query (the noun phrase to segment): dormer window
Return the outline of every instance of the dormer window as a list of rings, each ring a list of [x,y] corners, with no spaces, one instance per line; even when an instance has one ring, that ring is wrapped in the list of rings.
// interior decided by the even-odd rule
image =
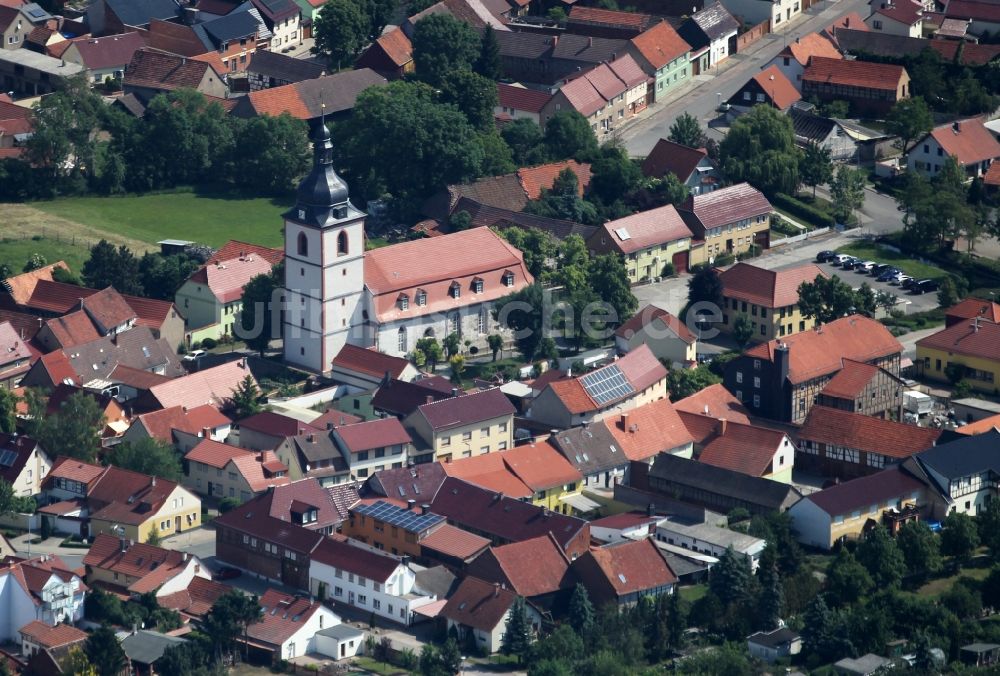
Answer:
[[[456,299],[460,298],[461,292],[461,287],[457,281],[451,283],[450,290],[450,295]]]
[[[514,273],[508,270],[504,272],[502,279],[503,285],[506,287],[513,287],[514,283]]]
[[[415,298],[417,306],[421,307],[426,305],[427,301],[427,296],[426,292],[422,289],[418,289]]]
[[[473,280],[472,287],[474,293],[478,294],[483,293],[484,283],[482,278],[477,277]]]
[[[409,306],[409,299],[407,294],[400,294],[398,301],[400,310],[407,310]]]

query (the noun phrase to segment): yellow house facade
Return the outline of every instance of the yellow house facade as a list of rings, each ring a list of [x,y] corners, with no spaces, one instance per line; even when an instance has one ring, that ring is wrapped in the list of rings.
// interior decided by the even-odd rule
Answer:
[[[723,288],[723,322],[719,328],[731,333],[742,316],[749,320],[752,330],[751,342],[764,342],[812,329],[815,324],[814,318],[804,317],[798,304],[799,300],[798,289],[801,284],[814,281],[818,276],[827,277],[823,270],[811,263],[784,270],[766,270],[741,261],[720,275]]]
[[[916,357],[915,366],[918,375],[930,380],[949,383],[958,369],[962,369],[960,379],[977,392],[994,395],[1000,394],[1000,325],[984,320],[961,321],[937,333],[916,342]]]
[[[606,223],[588,239],[588,247],[597,254],[613,253],[622,257],[631,285],[652,280],[663,276],[669,264],[676,271],[686,271],[688,252],[691,246],[692,233],[673,205],[668,205]]]
[[[161,538],[192,530],[201,526],[201,503],[198,497],[180,485],[175,485],[159,507],[150,513],[142,514],[137,510],[123,510],[120,503],[111,505],[92,514],[90,521],[90,535],[94,536],[104,533],[140,542],[148,542],[151,534],[155,530]]]
[[[768,248],[770,223],[772,208],[765,196],[746,182],[710,192],[691,196],[677,209],[696,240],[700,240],[698,247],[692,247],[690,264],[711,263],[722,253],[729,253],[735,256],[748,252],[754,243],[763,248]]]
[[[271,273],[272,265],[264,257],[250,253],[241,257],[207,264],[192,275],[176,292],[174,302],[185,321],[185,330],[196,334],[199,340],[206,338],[218,339],[224,335],[233,335],[235,325],[241,319],[243,288],[254,276]]]
[[[513,448],[513,419],[515,408],[497,387],[472,394],[455,396],[422,405],[405,419],[404,425],[433,450],[434,460],[447,462],[452,459],[467,458]]]

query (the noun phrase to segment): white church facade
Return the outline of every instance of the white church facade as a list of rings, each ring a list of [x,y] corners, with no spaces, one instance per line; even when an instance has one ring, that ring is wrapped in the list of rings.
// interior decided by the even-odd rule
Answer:
[[[314,134],[314,167],[297,189],[296,205],[285,214],[285,287],[282,329],[286,362],[318,374],[330,371],[333,359],[345,344],[371,347],[392,356],[404,356],[415,348],[417,340],[428,335],[441,339],[453,332],[477,346],[485,346],[487,336],[500,330],[491,313],[492,302],[533,283],[521,253],[489,228],[476,228],[443,236],[410,241],[365,251],[365,214],[350,202],[348,187],[332,169],[332,145],[327,128],[321,123]]]

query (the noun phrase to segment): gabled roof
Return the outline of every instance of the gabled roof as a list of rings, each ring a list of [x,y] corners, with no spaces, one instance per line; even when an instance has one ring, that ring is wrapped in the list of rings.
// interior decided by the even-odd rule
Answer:
[[[446,523],[444,523],[420,540],[420,545],[422,550],[466,561],[480,553],[490,546],[490,540],[479,536]]]
[[[191,580],[186,589],[158,597],[157,600],[160,606],[164,608],[175,610],[187,616],[201,618],[207,614],[218,598],[233,589],[226,584],[195,576]]]
[[[22,435],[16,436],[0,433],[0,478],[12,485],[17,481],[33,452],[37,449],[41,450],[37,442],[32,438]]]
[[[627,465],[629,460],[606,425],[598,422],[557,432],[550,439],[550,443],[559,450],[578,471],[587,476]]]
[[[267,114],[276,116],[286,112],[299,119],[308,120],[321,117],[324,104],[327,115],[332,115],[353,109],[359,94],[370,86],[386,84],[387,80],[368,67],[299,81],[291,84],[251,92],[241,100],[233,113],[246,116]]]
[[[528,499],[534,495],[534,490],[528,486],[507,466],[499,453],[490,453],[467,458],[454,459],[450,462],[442,464],[444,472],[447,476],[461,479],[471,484],[488,491],[519,499]]]
[[[503,83],[498,83],[497,87],[499,104],[501,107],[536,113],[540,113],[542,109],[551,98],[551,94],[544,92]]]
[[[846,515],[856,510],[869,507],[874,504],[880,504],[895,498],[907,498],[913,493],[926,488],[923,483],[899,468],[893,467],[876,473],[839,484],[808,495],[804,499],[814,504],[831,517]]]
[[[748,263],[740,262],[722,273],[719,278],[723,286],[723,296],[756,304],[771,309],[797,305],[799,301],[798,289],[802,283],[813,282],[818,276],[829,277],[824,271],[814,264],[808,263],[791,268],[775,270],[761,268]]]
[[[697,338],[678,317],[661,308],[654,305],[648,305],[638,311],[635,315],[616,330],[615,335],[628,340],[648,326],[652,326],[655,331],[669,330],[675,336],[689,345],[695,343]]]
[[[1000,430],[1000,413],[965,425],[957,428],[955,431],[957,434],[970,436],[979,434],[996,429]]]
[[[145,46],[147,42],[142,35],[136,31],[97,38],[85,37],[72,40],[84,66],[90,70],[100,70],[118,67],[123,67],[130,62],[135,51]]]
[[[677,211],[693,213],[704,228],[710,229],[772,212],[772,208],[765,196],[749,184],[744,182],[707,193],[691,196],[679,207]]]
[[[261,619],[248,625],[246,629],[246,635],[253,640],[280,647],[305,627],[312,616],[320,610],[325,610],[320,602],[297,596],[290,595],[270,587],[259,600],[263,611]]]
[[[541,491],[579,482],[583,477],[549,442],[538,442],[515,447],[498,454],[510,470],[532,490]]]
[[[942,433],[940,429],[920,427],[823,406],[813,406],[797,435],[800,440],[806,440],[874,453],[893,458],[902,459],[933,447]]]
[[[103,475],[105,468],[61,455],[53,464],[45,480],[46,485],[52,478],[61,478],[76,481],[88,485],[95,481]]]
[[[31,359],[33,355],[27,343],[21,337],[9,321],[0,321],[0,364],[6,365],[21,360]]]
[[[399,416],[408,416],[420,406],[431,401],[441,400],[452,396],[452,388],[449,384],[447,389],[437,387],[434,381],[426,379],[408,382],[395,379],[391,379],[378,387],[372,399],[372,406],[376,410]]]
[[[853,400],[857,398],[869,384],[883,370],[873,365],[848,359],[843,359],[843,368],[821,389],[821,394],[836,398]]]
[[[196,25],[199,32],[204,31],[211,40],[213,44],[220,47],[228,42],[256,36],[258,32],[258,24],[256,18],[248,12],[233,12],[224,16],[197,24]]]
[[[239,421],[239,429],[253,431],[268,436],[280,438],[310,433],[317,433],[323,431],[294,418],[271,411],[263,411]]]
[[[375,41],[387,57],[398,67],[402,67],[413,61],[413,47],[410,40],[401,28],[397,28],[388,32],[384,33]]]
[[[1000,454],[996,453],[1000,445],[1000,431],[992,430],[981,434],[960,439],[936,446],[915,456],[919,464],[932,470],[946,481],[979,474],[987,471],[1000,475]],[[948,485],[938,487],[948,496]]]
[[[136,50],[126,69],[124,80],[125,86],[172,90],[182,88],[198,88],[207,74],[222,81],[222,77],[210,63],[157,51],[147,48]]]
[[[419,415],[425,419],[432,430],[436,432],[498,418],[515,415],[515,408],[498,387],[470,394],[464,394],[421,405],[417,410]]]
[[[46,649],[56,648],[85,641],[88,637],[87,633],[70,624],[61,623],[53,627],[39,620],[34,620],[19,629],[19,633],[24,637]]]
[[[818,33],[810,33],[796,39],[785,47],[778,55],[793,57],[804,68],[809,62],[810,58],[816,56],[839,60],[844,58],[832,43]],[[910,0],[902,0],[906,3]]]
[[[631,12],[573,5],[569,12],[568,23],[596,26],[607,26],[641,31],[653,25],[658,20],[650,15]]]
[[[440,612],[441,616],[461,625],[473,627],[481,631],[492,632],[500,623],[513,604],[517,596],[513,591],[470,576],[464,578]]]
[[[273,265],[281,262],[284,258],[284,251],[280,248],[273,248],[239,240],[229,240],[205,262],[211,264],[217,264],[224,261],[250,257],[261,258],[269,262]]]
[[[646,461],[662,452],[667,452],[690,445],[693,441],[692,436],[669,400],[665,398],[635,408],[618,416],[609,417],[602,421],[628,459],[635,461]]]
[[[546,232],[556,239],[561,241],[572,235],[580,235],[586,242],[597,230],[596,226],[585,225],[571,221],[545,217],[518,211],[481,204],[462,196],[455,205],[454,212],[465,211],[471,216],[471,227],[482,227],[504,229],[515,227]]]
[[[963,300],[957,304],[945,310],[946,317],[961,320],[971,320],[977,317],[996,323],[1000,323],[1000,304],[993,302],[970,297]]]
[[[711,41],[725,38],[737,32],[740,27],[739,23],[720,2],[716,1],[691,15],[691,19]]]
[[[868,31],[863,24],[856,29],[836,28],[836,40],[842,50],[846,53],[893,57],[914,56],[928,48],[938,53],[942,60],[971,66],[984,65],[996,59],[1000,52],[1000,45],[990,44],[977,44],[959,40],[927,39],[892,35],[881,32]]]
[[[220,469],[225,468],[233,458],[244,456],[256,456],[256,452],[209,439],[202,439],[183,457],[187,461],[194,461]]]
[[[139,578],[127,588],[134,593],[144,593],[155,590],[165,582],[181,572],[187,565],[188,556],[182,552],[144,543],[132,543],[109,534],[102,533],[96,536],[82,562],[85,566],[115,573],[128,578]]]
[[[252,0],[254,6],[265,18],[270,23],[279,23],[300,14],[300,10],[296,4],[291,0]]]
[[[623,541],[591,549],[574,562],[574,568],[586,584],[599,584],[604,588],[602,597],[620,597],[664,587],[676,583],[677,579],[659,548],[652,539],[647,538],[636,541]]]
[[[439,463],[429,463],[406,467],[384,470],[376,473],[370,477],[365,485],[367,494],[371,492],[396,500],[406,500],[413,499],[419,503],[431,501],[438,489],[447,477],[443,465]]]
[[[960,165],[970,165],[1000,157],[1000,144],[989,130],[985,127],[981,118],[970,118],[939,126],[929,134],[947,154],[955,157]]]
[[[549,533],[538,537],[497,547],[491,547],[477,557],[464,571],[468,575],[488,582],[504,584],[519,595],[525,597],[533,597],[554,593],[572,586],[573,582],[570,572],[570,561]]]
[[[902,347],[898,340],[879,322],[860,315],[853,315],[838,319],[826,325],[819,325],[811,330],[794,334],[758,345],[746,351],[744,355],[773,362],[775,351],[781,343],[789,348],[789,381],[796,384],[822,376],[832,374],[842,368],[844,359],[866,362],[902,352]]]
[[[642,172],[649,177],[661,177],[668,173],[674,174],[682,183],[687,181],[701,162],[707,158],[707,151],[703,148],[693,149],[661,137],[642,163]]]
[[[322,64],[306,59],[299,59],[269,50],[257,50],[250,56],[250,62],[247,67],[247,72],[274,78],[281,81],[296,82],[320,77],[326,73],[327,67]]]
[[[920,23],[923,19],[924,9],[922,5],[912,0],[893,0],[889,2],[884,2],[873,10],[873,13],[905,25],[910,26]]]
[[[170,19],[179,17],[181,12],[178,3],[173,0],[104,0],[105,4],[109,7],[124,25],[140,27],[149,24],[152,19]]]
[[[591,164],[583,163],[570,159],[562,161],[549,163],[532,167],[526,167],[518,169],[516,174],[528,200],[540,199],[543,191],[551,189],[559,174],[566,169],[570,169],[576,176],[578,180],[578,194],[581,198],[589,187],[591,179]]]
[[[949,353],[971,357],[976,357],[996,363],[1000,360],[1000,324],[975,319],[971,321],[961,321],[930,336],[921,339],[916,342],[918,350],[922,348],[942,350]]]
[[[31,297],[39,281],[43,280],[52,281],[54,268],[70,269],[62,260],[31,271],[12,276],[0,281],[0,288],[10,295],[17,305],[26,305]]]
[[[670,454],[659,454],[655,459],[648,473],[652,477],[658,477],[670,483],[679,483],[694,489],[717,495],[725,495],[730,498],[777,510],[783,509],[788,506],[789,497],[801,496],[797,489],[793,486]]]
[[[771,100],[775,107],[782,111],[786,110],[801,99],[801,95],[790,80],[786,77],[776,65],[772,65],[755,74],[751,79],[756,82],[759,87]]]
[[[231,400],[233,392],[246,376],[254,377],[242,359],[219,365],[156,385],[150,389],[150,394],[161,407],[166,408],[179,405],[188,408],[194,408],[207,404],[217,408],[222,408],[228,405]]]
[[[651,247],[692,237],[692,233],[673,205],[670,204],[607,222],[602,227],[605,232],[601,235],[615,249],[625,255]]]
[[[271,271],[273,264],[263,258],[252,256],[242,258],[236,258],[205,265],[189,278],[188,283],[192,283],[207,286],[219,303],[229,303],[241,299],[244,287],[250,280],[259,275],[268,275]]]
[[[679,412],[708,417],[715,419],[724,418],[730,421],[740,423],[750,423],[749,412],[723,385],[718,383],[709,386],[690,396],[675,402],[673,407]]]
[[[699,462],[757,477],[770,473],[773,457],[787,437],[783,432],[745,424],[726,422],[724,434],[720,434],[706,444],[698,457]],[[794,454],[794,446],[789,446],[789,455]]]
[[[902,66],[892,64],[814,56],[811,59],[802,76],[802,82],[814,82],[820,84],[832,84],[894,92],[907,72]]]
[[[410,444],[412,440],[409,434],[396,417],[376,419],[335,427],[333,433],[347,452],[352,453],[398,445]]]
[[[113,466],[107,466],[87,493],[91,519],[113,521],[134,525],[143,523],[160,510],[170,495],[179,484],[173,481],[154,477]]]
[[[384,583],[393,575],[402,563],[400,558],[378,550],[341,535],[335,534],[324,539],[312,554],[312,560],[344,570],[362,577]]]
[[[549,383],[546,388],[553,392],[570,414],[579,414],[602,409],[642,391],[666,377],[666,369],[653,354],[647,345],[643,344],[611,363],[584,375]],[[604,385],[605,381],[613,381],[620,386],[609,391]]]
[[[381,378],[387,375],[391,378],[399,378],[410,364],[406,359],[388,355],[377,350],[360,347],[349,344],[346,344],[332,361],[333,368],[360,373]]]

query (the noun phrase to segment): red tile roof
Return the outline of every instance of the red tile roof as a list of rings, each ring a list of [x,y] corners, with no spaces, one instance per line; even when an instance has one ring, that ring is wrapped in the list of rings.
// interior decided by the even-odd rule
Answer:
[[[663,309],[653,305],[647,305],[616,330],[615,335],[628,340],[647,326],[652,326],[651,331],[662,331],[668,329],[681,340],[688,344],[694,343],[697,339],[696,337],[679,318]]]
[[[36,285],[42,280],[51,281],[54,268],[70,269],[63,261],[58,261],[32,271],[12,276],[0,281],[0,287],[10,294],[16,305],[27,305],[35,290]]]
[[[582,481],[582,475],[549,442],[539,442],[516,447],[498,454],[514,474],[530,488],[536,491],[546,490]]]
[[[462,560],[467,560],[490,546],[490,540],[461,529],[445,522],[420,541],[421,548],[436,553]]]
[[[824,387],[820,393],[831,397],[854,400],[859,396],[864,389],[881,371],[878,367],[866,363],[845,359],[842,368]]]
[[[184,456],[184,460],[199,462],[220,469],[225,468],[233,458],[244,456],[255,458],[258,454],[252,451],[215,441],[211,439],[202,439]]]
[[[85,641],[88,637],[87,633],[69,624],[59,624],[53,627],[39,620],[35,620],[18,629],[20,635],[45,648],[56,648]]]
[[[252,431],[269,436],[281,438],[311,433],[317,433],[322,431],[309,424],[293,418],[270,411],[263,411],[238,422],[240,429]]]
[[[842,60],[843,56],[831,42],[817,33],[811,33],[804,36],[797,38],[780,52],[779,56],[791,56],[803,67],[807,65],[811,57],[816,56]],[[864,23],[859,21],[860,25],[867,29]],[[910,0],[901,0],[905,2]]]
[[[650,516],[645,512],[632,511],[611,515],[597,519],[591,521],[591,527],[598,527],[619,530],[655,523],[663,517]]]
[[[56,343],[53,347],[68,348],[95,340],[101,337],[90,318],[84,311],[79,310],[62,316],[46,320],[45,327],[51,334]]]
[[[769,97],[775,106],[780,110],[786,110],[801,99],[801,95],[790,80],[780,71],[775,64],[755,74],[752,78]]]
[[[514,498],[523,499],[531,498],[534,494],[534,490],[528,486],[505,464],[501,453],[490,453],[467,458],[454,459],[441,465],[447,476],[461,479],[480,488]]]
[[[976,0],[951,0],[946,4],[945,15],[951,18],[969,19],[992,23],[1000,22],[1000,6],[990,2],[984,2]]]
[[[540,113],[545,104],[550,100],[552,95],[546,92],[526,88],[498,82],[497,87],[499,103],[501,107],[536,113]]]
[[[693,443],[692,436],[669,400],[664,398],[630,410],[620,415],[607,418],[602,421],[630,461],[646,461],[662,452],[667,452]]]
[[[581,198],[588,188],[591,180],[591,165],[587,163],[580,163],[574,160],[566,160],[533,167],[519,169],[516,173],[522,187],[529,200],[535,200],[541,197],[543,189],[551,189],[558,175],[565,169],[570,169],[578,178],[578,194]]]
[[[676,30],[665,21],[661,22],[632,38],[631,42],[639,52],[653,68],[658,69],[663,67],[691,50],[690,45],[678,34]]]
[[[989,432],[995,429],[1000,429],[1000,413],[960,427],[955,430],[956,433],[968,436]]]
[[[802,82],[814,82],[822,84],[832,84],[895,92],[906,72],[902,66],[882,63],[854,60],[846,60],[815,56],[811,59],[802,76]]]
[[[63,456],[57,459],[46,477],[46,484],[53,478],[62,478],[80,482],[84,484],[89,484],[99,478],[104,472],[105,468],[93,464],[87,463],[71,458]]]
[[[229,240],[208,259],[207,263],[214,264],[224,261],[251,256],[261,258],[275,265],[285,259],[283,249],[277,249],[238,240]]]
[[[136,51],[126,69],[124,80],[125,86],[159,89],[199,88],[207,73],[221,81],[221,75],[212,65],[195,59],[187,59],[183,57],[144,48]]]
[[[942,430],[911,425],[822,406],[813,406],[797,435],[800,441],[809,440],[878,454],[897,459],[902,459],[931,448],[942,434]]]
[[[975,164],[1000,157],[1000,144],[989,130],[985,127],[981,118],[971,118],[936,127],[930,135],[947,154],[953,156],[962,165],[968,165]]]
[[[517,595],[511,590],[470,576],[464,578],[439,614],[458,624],[475,628],[490,633],[499,625],[514,602]]]
[[[394,417],[389,417],[335,427],[334,435],[342,441],[345,448],[348,452],[355,453],[362,451],[382,448],[390,446],[410,444],[412,440],[409,434],[398,419]]]
[[[592,594],[604,602],[632,594],[644,592],[677,583],[677,578],[655,543],[649,538],[636,541],[625,541],[591,549],[573,563],[585,586],[598,585],[591,589]]]
[[[194,577],[185,590],[157,597],[158,604],[164,608],[175,610],[188,616],[200,618],[207,614],[218,598],[231,590],[231,586],[200,577]]]
[[[780,448],[786,437],[782,432],[750,425],[727,422],[725,434],[718,436],[706,445],[697,458],[699,462],[757,477],[771,473],[773,456]],[[794,453],[794,446],[789,446],[789,457]]]
[[[705,229],[709,229],[726,225],[745,219],[767,214],[773,210],[765,196],[746,182],[690,197],[679,207],[679,211],[693,213]]]
[[[170,495],[179,485],[175,482],[111,466],[104,468],[102,474],[88,492],[87,498],[91,513],[91,519],[114,521],[135,525],[143,523],[160,510]]]
[[[804,282],[813,282],[818,276],[829,277],[824,271],[814,264],[808,263],[791,268],[779,270],[764,269],[741,261],[722,273],[720,277],[723,287],[723,296],[749,302],[772,309],[796,305],[799,301],[798,287]]]
[[[703,148],[692,148],[661,138],[656,144],[642,163],[642,172],[649,177],[661,177],[669,173],[674,174],[682,183],[687,181],[694,172],[701,161],[707,158],[707,151]]]
[[[328,492],[313,478],[299,480],[282,486],[276,486],[271,490],[218,517],[217,522],[239,531],[258,535],[273,542],[284,541],[288,546],[309,552],[319,541],[312,537],[318,530],[338,525],[342,519]],[[317,508],[317,520],[304,527],[296,526],[291,515],[293,501]]]
[[[413,61],[413,47],[411,42],[405,33],[401,28],[397,28],[380,36],[376,41],[379,45],[386,56],[398,67],[402,67]]]
[[[675,410],[702,416],[708,416],[714,419],[723,418],[733,422],[744,423],[750,423],[749,412],[722,384],[713,384],[688,397],[674,402]]]
[[[136,31],[96,38],[88,36],[74,39],[72,42],[79,54],[83,64],[88,70],[101,70],[124,66],[129,63],[135,51],[145,46],[146,41],[143,35]]]
[[[665,378],[667,373],[666,369],[653,354],[647,345],[643,344],[615,361],[588,374],[568,379],[551,382],[548,386],[572,415],[606,408],[616,400],[606,401],[600,404],[590,397],[582,383],[582,377],[616,368],[622,372],[631,387],[632,391],[618,398],[620,400],[628,398]]]
[[[593,25],[602,25],[635,29],[639,31],[643,30],[655,21],[654,16],[631,12],[612,10],[574,5],[569,12],[568,22]]]
[[[312,554],[312,560],[344,570],[381,583],[386,583],[402,563],[399,558],[338,534],[335,534],[325,538]]]
[[[848,481],[807,495],[803,499],[811,502],[832,517],[849,514],[857,509],[897,499],[909,499],[912,494],[926,489],[924,484],[898,468],[893,467],[874,474]]]
[[[601,243],[607,242],[610,249],[626,255],[655,246],[692,237],[692,233],[673,205],[667,205],[614,220],[606,222],[600,235]]]
[[[373,348],[366,348],[346,344],[332,361],[332,367],[377,377],[381,379],[388,373],[391,378],[399,378],[410,364],[407,359],[388,355]]]
[[[246,629],[246,635],[253,640],[280,647],[302,629],[313,615],[322,608],[322,604],[302,597],[290,595],[270,587],[259,600],[263,610],[262,619],[249,625]]]
[[[224,407],[231,401],[232,393],[247,375],[253,377],[244,362],[239,360],[213,367],[171,380],[153,387],[150,392],[161,407],[166,408],[179,405],[188,408],[193,408],[208,404],[218,408]]]
[[[0,324],[0,364],[6,365],[24,359],[31,359],[33,356],[29,345],[21,337],[9,321],[2,321]]]
[[[873,10],[874,15],[875,13],[908,26],[912,26],[922,21],[924,10],[922,5],[912,0],[893,0],[890,2],[886,2]]]
[[[858,315],[851,315],[813,329],[758,345],[748,350],[743,354],[773,362],[775,349],[782,343],[789,347],[789,381],[796,384],[834,373],[842,368],[844,359],[866,362],[902,352],[902,345],[880,322]]]
[[[535,538],[488,549],[473,561],[465,570],[467,575],[489,582],[504,584],[519,595],[525,597],[532,597],[555,593],[573,585],[570,573],[570,561],[551,535],[547,534]]]
[[[204,266],[193,274],[189,279],[187,283],[206,285],[218,301],[222,303],[229,303],[242,298],[244,286],[252,279],[257,276],[270,274],[273,264],[264,258],[253,256],[245,258],[235,258]]]
[[[83,559],[83,565],[89,568],[104,570],[130,578],[139,578],[128,588],[137,593],[152,591],[174,576],[180,574],[187,565],[187,556],[182,552],[144,543],[125,543],[123,552],[122,540],[110,534],[99,534],[94,539],[89,550]],[[152,575],[156,580],[145,580]]]
[[[959,322],[932,335],[919,340],[916,344],[918,351],[922,348],[942,350],[952,354],[981,358],[995,363],[1000,362],[1000,325],[980,319],[974,327],[973,322]]]
[[[515,409],[498,387],[470,394],[464,394],[421,405],[417,410],[434,431],[443,431],[454,427],[468,425],[488,420],[514,415]]]

